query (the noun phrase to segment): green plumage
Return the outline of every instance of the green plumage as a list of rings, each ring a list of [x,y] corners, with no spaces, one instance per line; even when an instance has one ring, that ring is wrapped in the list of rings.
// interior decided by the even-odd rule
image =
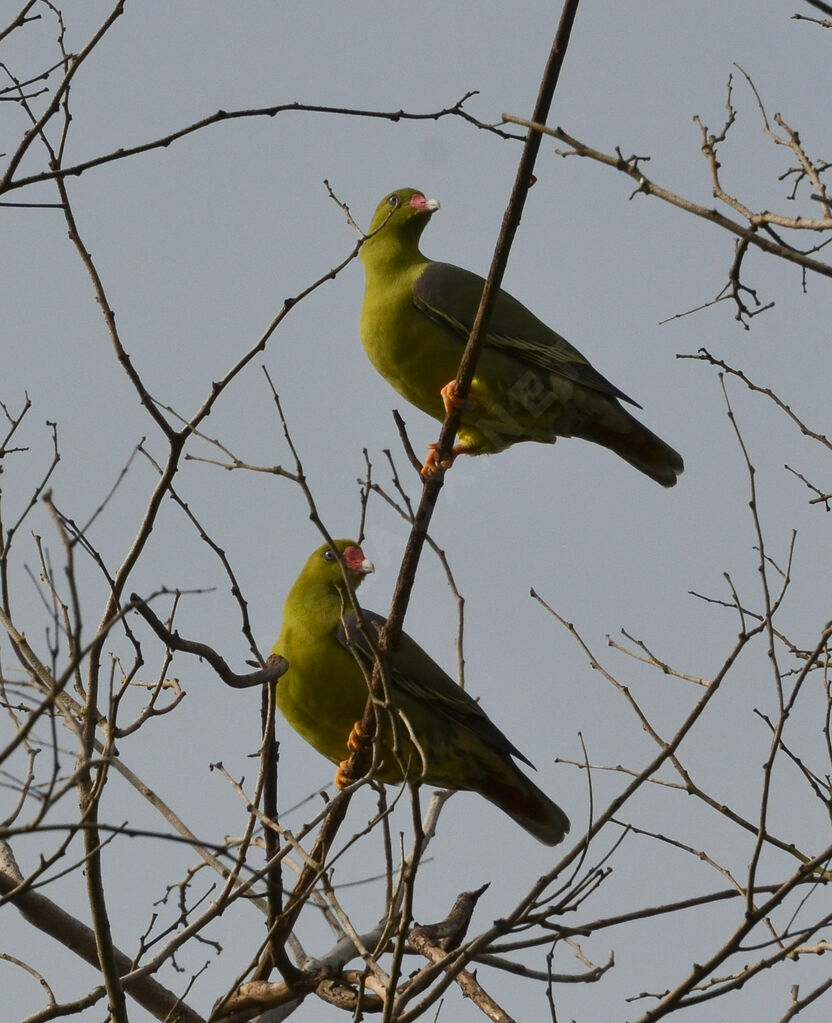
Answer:
[[[470,696],[455,683],[414,640],[405,634],[388,660],[391,698],[398,716],[402,748],[398,762],[391,749],[389,724],[382,734],[381,768],[377,776],[383,782],[421,781],[439,787],[472,790],[490,800],[541,841],[553,845],[561,841],[570,828],[567,816],[514,765],[513,757],[529,763]],[[372,567],[356,544],[346,539],[334,542],[343,563],[326,544],[313,553],[286,598],[281,632],[273,652],[287,658],[290,667],[277,683],[276,704],[287,721],[311,745],[335,764],[349,757],[347,741],[355,722],[361,720],[369,690],[361,664],[372,670],[373,661],[346,592],[342,563],[354,589]],[[363,620],[371,635],[384,623],[380,616],[362,610]]]
[[[673,486],[684,467],[680,455],[635,419],[619,402],[641,407],[597,372],[575,348],[506,292],[499,291],[470,391],[471,407],[463,410],[456,453],[478,454],[495,453],[523,440],[554,443],[558,436],[576,436],[603,445],[664,486]],[[474,320],[484,283],[481,277],[455,266],[426,259],[419,250],[419,238],[438,204],[414,189],[401,189],[388,195],[378,206],[360,254],[367,274],[360,324],[363,347],[374,366],[405,399],[442,422],[446,413],[440,390],[457,376],[460,359]]]

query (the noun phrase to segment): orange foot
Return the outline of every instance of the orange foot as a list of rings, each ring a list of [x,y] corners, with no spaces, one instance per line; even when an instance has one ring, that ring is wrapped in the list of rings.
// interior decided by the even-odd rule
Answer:
[[[336,772],[334,782],[337,789],[342,790],[351,784],[354,779],[349,770],[349,758],[340,762]]]
[[[363,748],[367,744],[368,736],[362,731],[361,721],[356,721],[347,739],[347,747],[351,752],[355,752]],[[350,773],[350,757],[339,763],[334,779],[335,785],[338,789],[344,789],[357,779]]]
[[[367,736],[363,731],[361,721],[356,721],[347,739],[347,746],[350,751],[354,752],[364,747],[367,743]]]
[[[454,445],[450,457],[445,459],[440,462],[438,459],[438,449],[439,445],[435,442],[428,445],[429,453],[421,470],[421,475],[429,477],[435,475],[450,468],[458,455],[466,452],[464,445],[459,444]]]
[[[456,380],[452,380],[443,387],[440,392],[446,415],[452,410],[464,409],[462,410],[469,411],[475,407],[476,401],[470,396],[464,400],[457,397],[456,392]]]

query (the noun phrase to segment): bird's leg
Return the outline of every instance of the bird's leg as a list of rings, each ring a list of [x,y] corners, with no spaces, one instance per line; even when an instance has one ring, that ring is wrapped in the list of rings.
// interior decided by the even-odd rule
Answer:
[[[446,415],[451,411],[461,409],[465,411],[471,411],[476,405],[476,401],[470,395],[464,400],[457,397],[456,392],[456,380],[452,380],[445,385],[440,391]]]
[[[440,463],[438,460],[438,450],[439,446],[438,441],[427,445],[429,453],[421,470],[422,476],[432,476],[450,468],[457,455],[464,453],[466,450],[463,444],[457,444],[453,447],[449,458],[444,459]]]
[[[362,729],[361,721],[356,721],[347,739],[347,747],[352,753],[364,748],[372,739]],[[335,786],[339,789],[343,789],[356,780],[352,775],[349,768],[351,758],[347,758],[339,763],[335,776]]]
[[[457,455],[465,453],[466,449],[462,444],[454,445],[450,457],[439,463],[438,458],[438,442],[427,445],[429,452],[421,471],[422,476],[432,476],[450,468]],[[465,411],[469,411],[475,407],[478,402],[471,396],[463,400],[456,396],[456,381],[452,380],[443,387],[440,392],[446,414],[453,410],[463,409]]]

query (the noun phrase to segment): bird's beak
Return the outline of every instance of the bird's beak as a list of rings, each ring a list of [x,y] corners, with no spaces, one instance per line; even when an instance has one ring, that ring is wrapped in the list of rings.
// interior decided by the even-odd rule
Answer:
[[[439,201],[435,199],[428,199],[424,196],[420,194],[416,194],[410,198],[410,205],[418,210],[430,213],[437,211],[440,207]]]
[[[374,564],[364,555],[362,550],[357,545],[349,545],[343,552],[343,559],[346,566],[350,571],[362,577],[374,571]]]

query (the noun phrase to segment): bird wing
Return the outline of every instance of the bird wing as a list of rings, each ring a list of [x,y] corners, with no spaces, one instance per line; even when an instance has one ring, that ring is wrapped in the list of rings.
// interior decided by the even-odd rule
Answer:
[[[501,753],[515,757],[534,769],[533,764],[520,752],[490,719],[485,712],[413,639],[403,633],[397,648],[388,655],[389,678],[394,691],[393,698],[399,693],[429,710],[431,714],[439,715],[455,727],[468,730]],[[368,669],[372,669],[374,656],[365,637],[365,631],[375,637],[387,620],[375,612],[362,609],[364,632],[360,626],[355,611],[347,612],[343,617],[337,633],[339,642],[356,653]]]
[[[560,335],[545,324],[509,294],[501,290],[497,296],[489,325],[485,344],[536,370],[554,374],[640,408],[642,407],[595,370],[582,354]],[[435,323],[445,328],[464,344],[470,334],[485,282],[480,276],[452,264],[431,262],[413,285],[413,299],[415,306]]]

